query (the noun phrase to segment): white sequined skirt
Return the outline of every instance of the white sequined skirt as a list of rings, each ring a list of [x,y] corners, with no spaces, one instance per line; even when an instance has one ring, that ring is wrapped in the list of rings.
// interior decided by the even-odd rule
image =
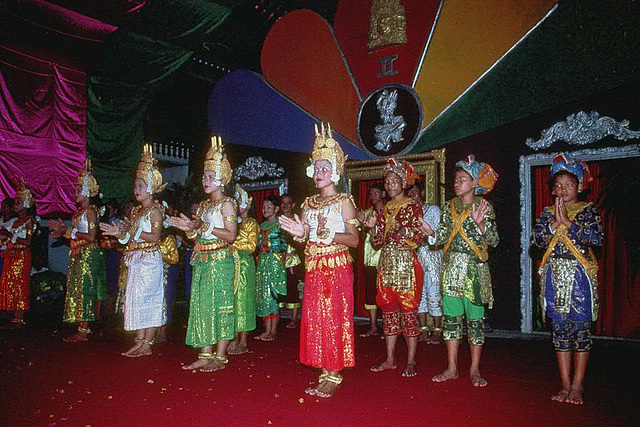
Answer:
[[[124,316],[124,329],[129,331],[163,326],[167,321],[165,291],[163,281],[163,263],[160,250],[145,251],[140,250],[128,253],[125,261],[128,267],[128,276],[125,301]]]

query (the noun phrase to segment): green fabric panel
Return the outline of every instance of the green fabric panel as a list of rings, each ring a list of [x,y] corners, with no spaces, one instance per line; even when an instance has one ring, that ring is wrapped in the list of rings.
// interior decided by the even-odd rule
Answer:
[[[625,82],[637,79],[640,74],[640,28],[637,24],[637,18],[640,14],[640,2],[629,0],[581,0],[560,2],[558,8],[536,29],[474,87],[426,130],[413,148],[412,152],[423,152],[446,144],[546,110],[588,95],[611,89]]]
[[[145,5],[137,16],[115,32],[108,41],[101,56],[92,66],[88,81],[87,112],[87,150],[93,161],[94,171],[105,199],[115,198],[123,201],[132,197],[132,183],[140,154],[144,133],[143,124],[146,110],[155,93],[171,81],[171,77],[191,58],[194,46],[201,42],[203,37],[219,26],[230,13],[230,9],[202,0],[156,0]]]

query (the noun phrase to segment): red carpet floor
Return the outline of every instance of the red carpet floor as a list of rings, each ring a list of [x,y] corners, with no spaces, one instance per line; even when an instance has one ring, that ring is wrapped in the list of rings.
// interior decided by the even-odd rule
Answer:
[[[178,328],[170,335],[171,342],[157,345],[154,356],[132,359],[118,355],[130,344],[124,334],[115,333],[94,338],[92,342],[73,344],[62,343],[60,334],[39,330],[0,330],[0,426],[179,426],[206,425],[244,426],[380,426],[397,425],[426,426],[595,425],[637,425],[640,421],[638,344],[606,341],[597,343],[592,353],[584,406],[574,406],[550,401],[550,395],[560,388],[550,342],[492,338],[487,340],[481,371],[490,384],[484,389],[473,388],[464,372],[458,380],[440,384],[431,383],[431,377],[446,367],[445,347],[420,344],[418,356],[419,376],[409,379],[400,377],[406,352],[402,341],[398,352],[400,363],[397,370],[375,373],[369,371],[370,366],[380,361],[383,353],[383,341],[377,337],[356,339],[357,368],[344,374],[345,381],[333,399],[321,399],[305,395],[303,391],[318,374],[298,363],[298,331],[282,328],[277,340],[269,343],[252,340],[250,353],[232,358],[227,369],[216,373],[194,373],[180,370],[181,363],[192,361],[197,353],[183,344],[184,329]],[[461,355],[461,369],[469,369],[469,354],[466,348]]]

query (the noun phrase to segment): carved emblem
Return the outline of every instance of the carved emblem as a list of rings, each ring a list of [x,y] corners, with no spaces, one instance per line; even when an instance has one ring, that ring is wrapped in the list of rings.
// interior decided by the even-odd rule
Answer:
[[[235,169],[233,175],[234,181],[239,181],[242,177],[247,178],[250,180],[255,180],[266,176],[271,178],[280,177],[285,173],[283,167],[278,167],[276,163],[269,162],[265,160],[260,156],[253,156],[246,159],[246,161]]]
[[[404,7],[399,0],[373,0],[370,17],[370,25],[368,35],[368,51],[371,52],[380,48],[393,45],[403,44],[407,42],[406,31],[406,19]]]
[[[610,117],[606,116],[601,117],[599,113],[594,111],[590,113],[581,111],[567,117],[566,121],[558,122],[548,129],[542,131],[540,139],[536,141],[532,138],[527,138],[525,144],[533,150],[537,150],[551,146],[555,142],[561,140],[573,145],[585,145],[593,143],[602,139],[608,136],[614,136],[616,139],[625,141],[634,138],[640,138],[640,131],[633,131],[628,129],[629,121],[627,120],[618,121]]]
[[[402,116],[398,116],[394,115],[397,106],[398,90],[391,91],[384,89],[376,101],[376,106],[379,112],[382,123],[376,126],[374,137],[376,141],[375,148],[381,151],[388,152],[391,147],[391,143],[396,143],[403,140],[402,134],[406,124]]]

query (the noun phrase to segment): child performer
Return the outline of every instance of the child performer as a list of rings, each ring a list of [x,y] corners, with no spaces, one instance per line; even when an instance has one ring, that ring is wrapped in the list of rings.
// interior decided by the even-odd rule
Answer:
[[[422,291],[422,295],[418,309],[418,318],[421,331],[419,341],[425,341],[429,344],[439,344],[441,337],[442,297],[440,283],[442,268],[442,249],[436,249],[431,246],[435,241],[435,236],[428,236],[427,240],[423,241],[417,251],[418,258],[424,271],[424,281]],[[423,215],[422,219],[436,234],[441,218],[441,212],[439,207],[424,201],[423,189],[418,181],[406,192],[408,196],[422,206]],[[427,324],[427,313],[433,318],[434,328],[430,334]]]
[[[398,335],[403,334],[407,344],[408,354],[407,365],[401,376],[410,377],[417,375],[415,355],[416,355],[419,330],[417,318],[417,310],[423,286],[423,271],[415,251],[425,236],[421,226],[422,210],[421,206],[405,195],[405,190],[413,184],[416,174],[412,166],[407,162],[390,158],[384,169],[384,187],[389,198],[379,218],[376,213],[366,219],[365,224],[369,231],[374,246],[381,246],[381,251],[378,269],[378,290],[376,301],[382,311],[386,350],[386,360],[370,369],[375,372],[396,368],[395,351]]]
[[[286,300],[283,306],[292,311],[291,321],[287,324],[287,328],[293,329],[298,327],[298,316],[301,305],[299,285],[303,280],[304,274],[304,268],[301,260],[298,254],[298,244],[289,240],[285,256],[285,266],[287,278],[287,291]],[[292,197],[288,193],[280,196],[281,208],[281,214],[293,220],[295,204]],[[283,304],[279,305],[282,309]]]
[[[278,300],[280,295],[287,295],[287,284],[286,271],[284,265],[284,255],[288,246],[278,221],[278,214],[280,207],[280,199],[275,196],[268,196],[264,201],[262,209],[265,220],[260,225],[260,242],[257,268],[256,273],[256,314],[262,318],[265,326],[265,331],[254,339],[265,341],[273,341],[277,334],[277,328],[280,316]]]
[[[6,198],[1,201],[0,207],[0,277],[1,277],[3,262],[3,258],[1,254],[6,249],[9,242],[6,231],[10,231],[12,225],[17,219],[13,212],[14,198]]]
[[[187,370],[199,369],[204,372],[211,372],[224,369],[228,361],[226,354],[229,343],[235,338],[234,287],[235,265],[230,245],[237,237],[237,217],[235,200],[223,194],[223,189],[232,179],[232,170],[225,154],[221,138],[212,136],[212,145],[206,156],[202,181],[203,188],[209,199],[201,202],[193,221],[183,214],[178,217],[171,217],[171,224],[184,231],[189,239],[196,239],[191,262],[193,269],[189,318],[185,344],[201,349],[196,361],[181,368]]]
[[[129,357],[151,356],[157,330],[166,323],[166,306],[163,275],[163,263],[160,247],[160,239],[163,226],[164,210],[162,205],[154,201],[152,196],[163,189],[162,175],[155,165],[151,145],[145,143],[141,159],[137,168],[134,184],[134,196],[140,204],[132,209],[130,220],[125,219],[116,224],[99,223],[104,234],[118,236],[119,243],[128,245],[124,257],[128,270],[124,309],[124,329],[128,331],[136,331],[135,345],[121,355]]]
[[[365,309],[369,311],[370,317],[370,326],[369,330],[359,335],[362,337],[378,336],[377,317],[378,307],[376,303],[378,266],[381,252],[380,248],[374,248],[371,242],[371,237],[369,233],[366,233],[363,250],[364,256],[365,282]],[[378,183],[373,185],[369,190],[369,200],[372,206],[359,215],[359,219],[363,222],[372,215],[375,209],[377,215],[380,215],[386,202],[385,198],[386,194],[383,185]]]
[[[11,326],[21,328],[26,324],[24,320],[25,312],[29,310],[30,295],[31,250],[30,245],[32,236],[36,229],[37,224],[33,216],[29,212],[34,206],[33,198],[23,179],[16,191],[13,207],[13,211],[17,214],[17,218],[8,229],[0,229],[0,236],[4,236],[8,240],[7,249],[1,253],[3,260],[3,269],[0,278],[0,311],[13,311],[13,317],[11,321]]]
[[[300,241],[307,241],[305,251],[305,275],[300,340],[300,362],[322,370],[317,386],[306,389],[306,393],[324,398],[332,397],[343,378],[339,373],[343,368],[355,366],[353,310],[353,278],[352,259],[347,249],[357,247],[359,240],[355,205],[351,196],[337,191],[336,185],[340,178],[346,158],[332,135],[330,125],[326,131],[323,124],[320,133],[316,125],[311,165],[307,167],[307,176],[312,177],[320,193],[306,199],[302,206],[302,220],[296,214],[293,219],[283,216],[279,217],[282,227]]]
[[[235,355],[248,353],[248,333],[256,328],[256,267],[253,255],[256,249],[260,227],[255,219],[248,216],[252,203],[252,199],[249,195],[239,184],[235,188],[234,198],[238,204],[239,224],[238,234],[232,246],[232,251],[235,263],[234,302],[236,338],[229,344],[228,354]]]
[[[99,186],[91,171],[91,161],[87,158],[85,166],[78,177],[76,185],[75,194],[77,209],[72,216],[71,227],[65,226],[59,218],[57,221],[51,220],[47,224],[51,230],[51,238],[67,237],[70,241],[70,261],[66,289],[65,307],[63,321],[69,323],[77,323],[77,332],[63,340],[67,342],[81,342],[88,341],[88,336],[91,332],[90,322],[97,320],[96,313],[98,301],[108,300],[105,259],[98,245],[98,208],[90,202],[90,197],[98,196]]]
[[[488,246],[495,247],[499,240],[495,222],[493,206],[480,196],[488,193],[493,189],[498,176],[489,164],[477,161],[473,155],[469,155],[467,159],[456,163],[454,186],[455,197],[444,206],[442,220],[437,233],[436,244],[444,244],[444,269],[441,282],[443,294],[443,337],[446,342],[448,357],[448,369],[432,378],[435,383],[458,378],[458,355],[462,331],[462,315],[467,317],[467,328],[472,360],[470,374],[472,384],[477,387],[484,387],[488,383],[480,374],[479,366],[484,338],[484,303],[492,307],[493,299],[488,261]],[[423,226],[428,236],[436,233],[424,222]]]
[[[552,194],[556,197],[555,205],[544,208],[534,227],[531,239],[533,244],[540,248],[546,248],[539,270],[541,285],[541,300],[552,325],[552,334],[559,372],[562,382],[562,389],[550,398],[556,401],[582,405],[584,381],[591,345],[591,322],[596,320],[598,307],[597,280],[598,263],[591,248],[602,246],[603,234],[600,216],[592,203],[580,202],[578,197],[586,184],[593,181],[586,162],[572,162],[564,153],[555,159],[551,169],[553,184]],[[572,357],[574,373],[571,381]]]

